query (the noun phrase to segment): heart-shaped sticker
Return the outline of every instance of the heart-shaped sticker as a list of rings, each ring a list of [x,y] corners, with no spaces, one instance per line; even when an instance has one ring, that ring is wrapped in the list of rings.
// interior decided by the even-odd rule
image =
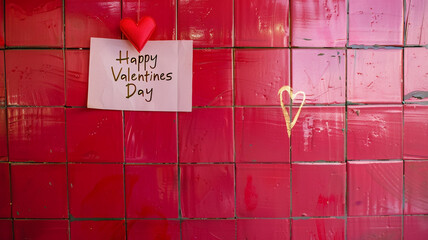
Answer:
[[[125,18],[120,21],[120,29],[137,50],[140,53],[146,43],[153,33],[155,29],[156,25],[154,19],[148,16],[146,16],[141,18],[137,24],[132,18]]]
[[[306,96],[304,92],[300,91],[299,91],[295,94],[293,94],[293,92],[290,86],[284,86],[279,89],[278,94],[280,97],[280,102],[286,124],[288,136],[289,138],[291,135],[291,129],[293,128],[296,123],[299,116],[302,108],[305,102],[305,100]],[[283,102],[283,98],[282,94],[284,91],[288,92],[289,95],[292,101],[293,100],[300,94],[303,96],[303,99],[298,110],[291,123],[290,122],[290,117]]]

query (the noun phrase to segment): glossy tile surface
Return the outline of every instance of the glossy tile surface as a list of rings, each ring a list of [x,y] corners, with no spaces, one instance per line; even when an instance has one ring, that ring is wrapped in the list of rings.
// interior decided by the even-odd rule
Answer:
[[[65,54],[66,60],[66,65],[65,69],[66,73],[66,106],[79,106],[83,107],[87,105],[88,86],[89,64],[89,50],[66,50]]]
[[[237,240],[250,240],[265,239],[263,238],[274,240],[286,240],[290,238],[290,219],[237,219]]]
[[[234,239],[235,235],[235,220],[187,220],[182,222],[182,235],[183,239],[202,239],[207,240],[228,239]]]
[[[6,109],[2,108],[0,108],[0,162],[9,160],[8,159],[8,131],[7,114]]]
[[[428,175],[426,174],[428,170],[428,161],[406,161],[404,167],[405,165],[405,178],[404,193],[405,197],[404,202],[404,214],[428,214],[428,193],[426,190],[426,184],[428,181]]]
[[[428,116],[428,106],[416,105],[405,105],[404,108],[404,147],[404,159],[428,159],[428,124],[427,120]]]
[[[405,17],[406,33],[406,45],[424,45],[428,44],[428,28],[426,27],[428,24],[428,18],[425,16],[428,15],[428,3],[424,0],[414,0],[410,1],[405,1],[406,5]]]
[[[424,240],[428,234],[428,216],[405,216],[403,217],[404,221],[403,232],[404,239]]]
[[[0,238],[6,240],[13,240],[12,222],[12,220],[6,220],[0,219]]]
[[[102,240],[106,239],[119,240],[126,240],[125,220],[116,220],[94,221],[88,220],[86,221],[75,221],[71,222],[71,240]]]
[[[372,239],[380,239],[397,240],[401,239],[401,217],[381,216],[383,217],[352,217],[348,218],[347,225],[347,240]]]
[[[5,89],[6,91],[5,78],[5,59],[4,55],[5,55],[4,51],[0,51],[0,106],[2,106],[6,105],[6,94]],[[1,43],[1,35],[0,37],[0,45]],[[3,25],[0,25],[0,29],[1,27]],[[1,5],[0,7],[1,9]]]
[[[428,101],[428,49],[422,48],[406,48],[404,51],[404,101],[409,102],[424,102]],[[428,4],[427,7],[428,10]]]
[[[21,239],[44,240],[69,240],[69,224],[67,220],[15,220],[14,223],[14,233],[15,239]]]
[[[171,240],[180,240],[180,221],[168,220],[164,219],[162,220],[127,220],[127,239],[134,240],[141,239],[142,236],[147,239],[155,239],[164,240],[162,239]]]
[[[10,218],[11,216],[11,207],[10,202],[11,202],[10,181],[9,164],[7,163],[0,163],[0,218]]]
[[[345,239],[345,220],[341,219],[329,218],[314,218],[310,219],[304,219],[292,220],[292,239],[298,240],[299,239],[330,239],[341,240]]]

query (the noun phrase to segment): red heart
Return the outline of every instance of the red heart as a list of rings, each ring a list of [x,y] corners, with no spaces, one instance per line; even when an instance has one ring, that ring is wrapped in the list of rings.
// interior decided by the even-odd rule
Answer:
[[[154,31],[156,26],[154,19],[148,16],[146,16],[141,18],[138,24],[132,19],[128,18],[125,18],[120,21],[120,26],[121,30],[128,39],[140,53],[141,51],[150,37]]]

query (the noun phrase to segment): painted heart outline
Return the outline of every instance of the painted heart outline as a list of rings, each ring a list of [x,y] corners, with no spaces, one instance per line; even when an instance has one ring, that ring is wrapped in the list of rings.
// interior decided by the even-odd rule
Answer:
[[[155,30],[156,26],[154,19],[148,16],[143,16],[137,24],[133,19],[129,18],[123,18],[120,22],[120,29],[137,50],[139,53],[143,49],[145,45]]]
[[[306,95],[303,91],[299,91],[294,94],[293,95],[293,91],[290,86],[284,86],[279,89],[278,94],[280,97],[280,102],[283,113],[285,119],[287,130],[288,137],[292,136],[291,135],[291,129],[293,128],[297,121],[304,103],[305,103]],[[290,122],[290,116],[283,102],[283,93],[284,91],[288,92],[289,95],[291,100],[294,100],[298,95],[302,95],[303,97],[302,103],[300,105],[298,110],[291,123]]]

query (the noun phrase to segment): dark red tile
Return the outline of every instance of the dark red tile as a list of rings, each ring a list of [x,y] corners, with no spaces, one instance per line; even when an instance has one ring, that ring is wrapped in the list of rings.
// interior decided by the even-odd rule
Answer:
[[[112,240],[126,240],[125,220],[104,220],[102,221],[75,221],[71,222],[71,240],[103,240],[107,239]]]
[[[64,58],[62,50],[10,50],[5,52],[6,68],[7,99],[8,105],[52,106],[62,106],[65,104],[64,77]],[[39,32],[37,35],[41,35]]]
[[[237,240],[256,240],[260,239],[281,240],[286,240],[290,239],[290,224],[288,219],[237,219]]]
[[[235,81],[236,105],[271,105],[280,106],[280,99],[278,95],[278,92],[281,87],[285,85],[289,85],[289,49],[239,49],[235,51]],[[289,104],[289,98],[285,95],[284,104]]]
[[[22,0],[18,1],[14,0],[5,0],[5,17],[6,39],[6,46],[36,46],[59,47],[63,47],[63,29],[62,0]]]
[[[4,48],[5,46],[5,39],[4,18],[5,20],[4,15],[4,0],[1,0],[0,3],[0,48]]]
[[[193,91],[192,95],[193,101],[193,106],[232,106],[232,51],[229,49],[202,49],[202,50],[193,50]]]
[[[232,108],[206,108],[202,109],[193,109],[191,113],[179,113],[179,152],[180,162],[184,163],[197,162],[203,162],[207,163],[216,162],[233,162],[233,131]]]
[[[11,165],[12,200],[13,198],[12,212],[13,218],[64,218],[68,217],[67,198],[67,177],[66,166],[63,164],[28,164],[22,165]]]
[[[428,168],[428,161],[405,161],[405,180],[404,193],[405,197],[404,214],[428,214],[428,193],[426,190],[426,186],[428,182],[428,174],[427,176]]]
[[[295,125],[292,130],[291,138],[292,146],[292,161],[337,161],[344,162],[344,145],[345,123],[345,107],[325,107],[303,107]],[[295,107],[294,106],[293,111],[294,118],[299,108]]]
[[[428,116],[428,106],[416,105],[404,105],[404,138],[403,142],[404,146],[404,159],[428,159],[428,124],[427,120]]]
[[[111,162],[120,163],[124,161],[122,116],[122,112],[117,111],[82,109],[66,109],[67,121],[67,132],[68,160],[71,162],[94,162],[98,163],[103,162]]]
[[[403,174],[403,163],[400,161],[389,161],[385,162],[379,161],[365,162],[361,162],[348,162],[347,168],[348,182],[347,186],[348,192],[347,196],[348,212],[348,216],[385,215],[395,215],[402,214]]]
[[[123,165],[119,164],[69,164],[68,167],[69,198],[70,206],[70,214],[76,218],[122,218],[125,216],[124,203],[124,192]]]
[[[289,0],[280,0],[276,1],[270,0],[258,0],[254,1],[238,0],[234,2],[235,16],[235,45],[239,47],[288,47],[289,27],[288,11],[289,5]]]
[[[373,105],[371,106],[349,106],[347,115],[348,119],[347,148],[347,154],[348,160],[361,160],[384,159],[402,159],[402,128],[403,122],[402,105]]]
[[[68,220],[14,220],[14,233],[15,239],[20,239],[25,240],[23,239],[40,240],[68,240],[69,238]]]
[[[235,220],[186,220],[182,222],[182,239],[202,239],[206,240],[231,239],[235,239]]]
[[[127,220],[127,240],[138,240],[142,238],[146,239],[163,240],[180,240],[180,221],[168,220]]]
[[[2,108],[0,108],[0,162],[3,161],[7,161],[8,159],[8,135],[6,109]]]
[[[404,239],[417,240],[425,240],[428,235],[428,216],[403,216],[404,220],[403,233]]]
[[[219,0],[215,1],[207,0],[190,1],[186,0],[177,0],[178,8],[178,37],[181,41],[186,39],[193,40],[194,47],[232,47],[233,12],[233,0]]]
[[[310,164],[305,163],[301,164],[294,163],[292,166],[292,213],[294,217],[333,216],[343,216],[345,209],[345,201],[346,169],[344,163]]]
[[[181,173],[181,183],[180,187],[181,197],[181,212],[183,217],[188,218],[227,218],[234,217],[235,196],[234,195],[234,166],[231,164],[205,164],[201,165],[180,165]]]
[[[3,50],[1,50],[0,53],[0,106],[5,106],[6,104],[6,96],[5,76],[5,54]],[[1,44],[2,38],[0,35],[0,46],[1,48]],[[0,32],[1,30],[1,29],[3,25],[0,25]],[[0,12],[0,16],[2,14],[1,10]],[[2,18],[1,20],[0,18],[0,24],[1,22]],[[0,0],[0,4],[2,3]],[[1,5],[0,8],[2,7]],[[1,31],[0,34],[1,36]]]
[[[13,234],[12,230],[13,230],[12,224],[12,220],[6,220],[0,219],[0,239],[5,240],[13,240]]]
[[[7,163],[0,163],[0,218],[10,218],[11,216],[11,203],[10,183],[9,164]]]
[[[237,216],[240,217],[259,217],[280,218],[289,217],[290,213],[290,164],[237,164],[236,169],[236,194]]]
[[[428,26],[428,18],[424,17],[428,14],[428,3],[424,0],[413,0],[409,1],[405,1],[406,5],[405,17],[406,31],[406,45],[424,45],[428,44],[428,29],[424,26]]]
[[[313,218],[311,219],[304,219],[292,220],[292,239],[298,240],[301,239],[328,239],[341,240],[345,239],[345,219],[325,218]]]
[[[66,62],[66,106],[86,106],[87,104],[88,85],[89,65],[89,50],[65,50]]]
[[[404,53],[404,101],[409,102],[415,102],[428,101],[428,84],[426,84],[428,81],[428,49],[422,48],[405,48]],[[427,7],[428,10],[428,4]]]
[[[66,160],[65,139],[65,116],[63,108],[8,108],[8,122],[9,144],[9,157],[10,161],[21,162],[65,162]]]
[[[380,239],[397,240],[401,239],[401,233],[402,229],[401,222],[401,217],[395,217],[388,216],[384,217],[353,217],[347,219],[347,240],[373,239]]]

